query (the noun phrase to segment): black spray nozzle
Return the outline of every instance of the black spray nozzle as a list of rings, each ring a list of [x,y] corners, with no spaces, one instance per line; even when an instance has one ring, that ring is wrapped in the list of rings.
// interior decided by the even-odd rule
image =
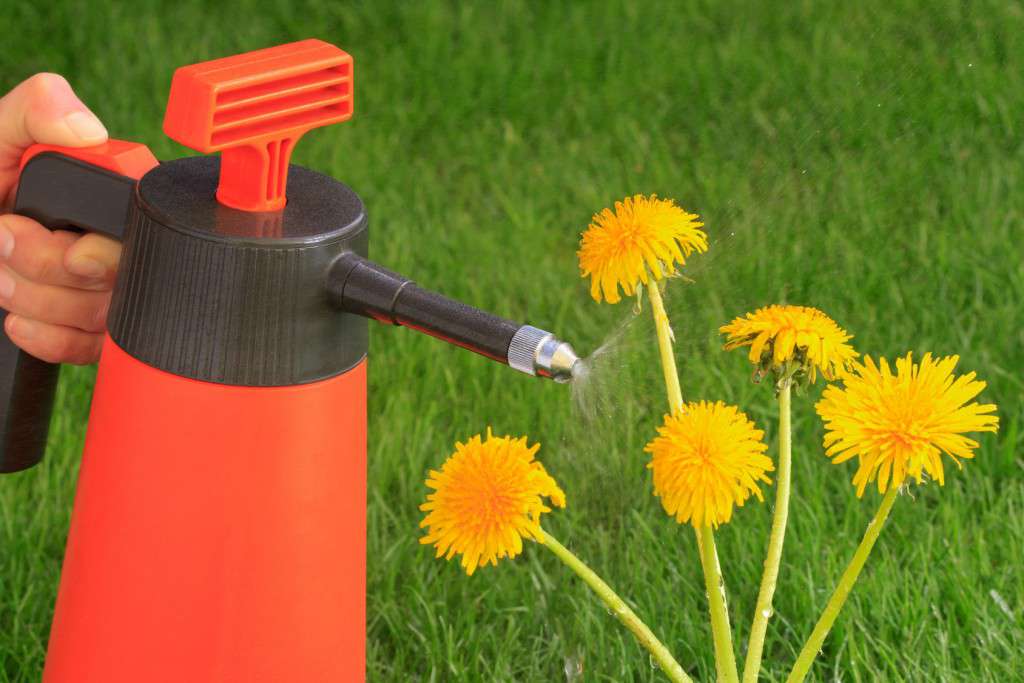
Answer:
[[[383,323],[409,327],[499,361],[528,374],[544,376],[560,381],[568,381],[579,358],[570,345],[559,340],[551,333],[502,318],[420,287],[407,278],[353,253],[345,253],[334,262],[328,275],[328,291],[335,304],[347,311],[375,319]]]

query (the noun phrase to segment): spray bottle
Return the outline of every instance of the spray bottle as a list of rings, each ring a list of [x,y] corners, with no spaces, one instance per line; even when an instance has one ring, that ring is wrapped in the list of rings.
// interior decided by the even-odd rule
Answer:
[[[571,347],[546,331],[504,319],[432,292],[368,260],[369,226],[366,208],[353,190],[332,178],[288,162],[293,148],[305,131],[349,119],[353,110],[353,60],[343,50],[318,40],[307,40],[180,68],[174,74],[164,124],[166,135],[205,155],[158,162],[143,144],[115,140],[87,149],[34,146],[24,155],[15,210],[48,226],[101,232],[124,241],[95,388],[44,673],[46,683],[94,683],[365,680],[366,504],[366,389],[368,320],[410,327],[492,358],[525,373],[565,382],[579,361]],[[4,338],[0,340],[0,473],[27,469],[42,459],[59,368],[26,355]]]

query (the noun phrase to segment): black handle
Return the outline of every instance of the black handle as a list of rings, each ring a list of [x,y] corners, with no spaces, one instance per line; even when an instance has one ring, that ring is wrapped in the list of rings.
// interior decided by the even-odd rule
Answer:
[[[98,232],[121,239],[136,180],[55,152],[43,152],[30,159],[23,168],[13,211],[33,219],[51,229],[71,229]],[[37,464],[44,455],[60,366],[42,361],[20,350],[4,335],[0,333],[0,473],[16,472]]]

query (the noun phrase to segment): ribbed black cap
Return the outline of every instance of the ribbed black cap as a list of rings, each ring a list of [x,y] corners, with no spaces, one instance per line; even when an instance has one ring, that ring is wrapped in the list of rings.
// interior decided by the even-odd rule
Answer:
[[[331,263],[344,251],[366,256],[368,244],[367,217],[363,203],[351,189],[332,178],[298,166],[290,166],[287,208],[275,213],[242,212],[219,204],[215,197],[219,172],[218,157],[193,157],[167,162],[151,170],[139,183],[130,213],[122,261],[107,323],[112,338],[127,353],[152,366],[180,376],[226,384],[250,386],[280,386],[307,383],[340,374],[357,364],[367,354],[367,319],[338,311],[325,292],[325,279]]]

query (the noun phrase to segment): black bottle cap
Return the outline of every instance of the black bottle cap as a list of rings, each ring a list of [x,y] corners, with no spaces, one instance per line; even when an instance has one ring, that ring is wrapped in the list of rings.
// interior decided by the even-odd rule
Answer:
[[[267,213],[238,211],[216,201],[220,159],[213,157],[190,157],[162,163],[139,181],[129,216],[122,260],[107,325],[113,340],[129,354],[154,367],[192,379],[243,386],[283,386],[317,381],[345,372],[366,356],[368,320],[334,307],[325,291],[325,279],[332,262],[345,251],[366,256],[368,244],[368,223],[364,204],[350,188],[327,176],[296,165],[290,166],[287,205],[282,211]]]

